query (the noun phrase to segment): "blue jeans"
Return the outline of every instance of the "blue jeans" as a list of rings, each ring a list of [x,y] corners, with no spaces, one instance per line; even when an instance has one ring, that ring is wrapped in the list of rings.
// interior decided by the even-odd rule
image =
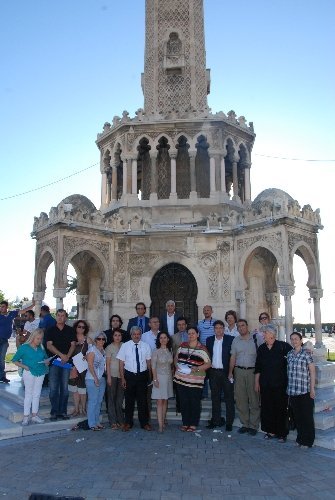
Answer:
[[[0,338],[0,379],[4,377],[5,377],[5,359],[7,351],[9,344],[7,339]]]
[[[51,409],[50,413],[54,416],[67,414],[67,408],[69,392],[68,391],[68,385],[70,370],[57,366],[51,365],[49,371],[49,396],[51,404]]]
[[[93,379],[86,379],[86,385],[88,400],[87,409],[88,425],[90,428],[95,427],[100,423],[100,416],[101,406],[105,391],[106,385],[106,380],[103,376],[99,381],[99,386],[96,386]]]

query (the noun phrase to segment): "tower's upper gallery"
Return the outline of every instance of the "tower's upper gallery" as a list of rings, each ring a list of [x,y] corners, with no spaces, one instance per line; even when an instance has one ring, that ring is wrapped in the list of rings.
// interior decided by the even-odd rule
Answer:
[[[142,77],[142,86],[144,94],[144,110],[146,114],[155,113],[161,113],[166,114],[174,110],[203,110],[207,108],[207,97],[210,81],[209,70],[206,70],[204,28],[203,0],[146,0],[145,68]]]

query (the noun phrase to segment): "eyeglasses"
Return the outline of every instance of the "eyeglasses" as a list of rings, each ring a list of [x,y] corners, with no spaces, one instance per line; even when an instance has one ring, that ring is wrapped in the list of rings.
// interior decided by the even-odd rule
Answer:
[[[85,329],[85,325],[77,325],[77,328],[84,329]]]
[[[266,316],[262,316],[261,318],[260,316],[260,320],[265,320],[270,319]]]
[[[102,338],[98,337],[100,338],[96,338],[96,340],[101,341],[106,341],[104,340],[106,339]]]

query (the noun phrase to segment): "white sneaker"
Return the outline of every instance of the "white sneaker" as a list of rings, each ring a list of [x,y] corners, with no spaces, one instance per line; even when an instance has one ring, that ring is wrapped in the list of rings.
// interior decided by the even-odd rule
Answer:
[[[44,420],[37,415],[35,417],[34,415],[31,419],[32,424],[33,423],[42,424],[44,423]]]
[[[22,426],[27,426],[29,423],[29,418],[28,416],[24,416],[23,420],[22,421]]]

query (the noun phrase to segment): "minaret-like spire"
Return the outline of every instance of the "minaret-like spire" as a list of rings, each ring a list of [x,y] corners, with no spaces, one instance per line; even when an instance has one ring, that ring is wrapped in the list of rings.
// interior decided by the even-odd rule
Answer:
[[[203,0],[146,0],[145,68],[142,77],[142,86],[144,94],[144,110],[146,114],[153,113],[160,113],[165,114],[175,110],[181,111],[192,109],[200,111],[207,108],[207,95],[209,91],[209,70],[206,70],[205,49]]]

